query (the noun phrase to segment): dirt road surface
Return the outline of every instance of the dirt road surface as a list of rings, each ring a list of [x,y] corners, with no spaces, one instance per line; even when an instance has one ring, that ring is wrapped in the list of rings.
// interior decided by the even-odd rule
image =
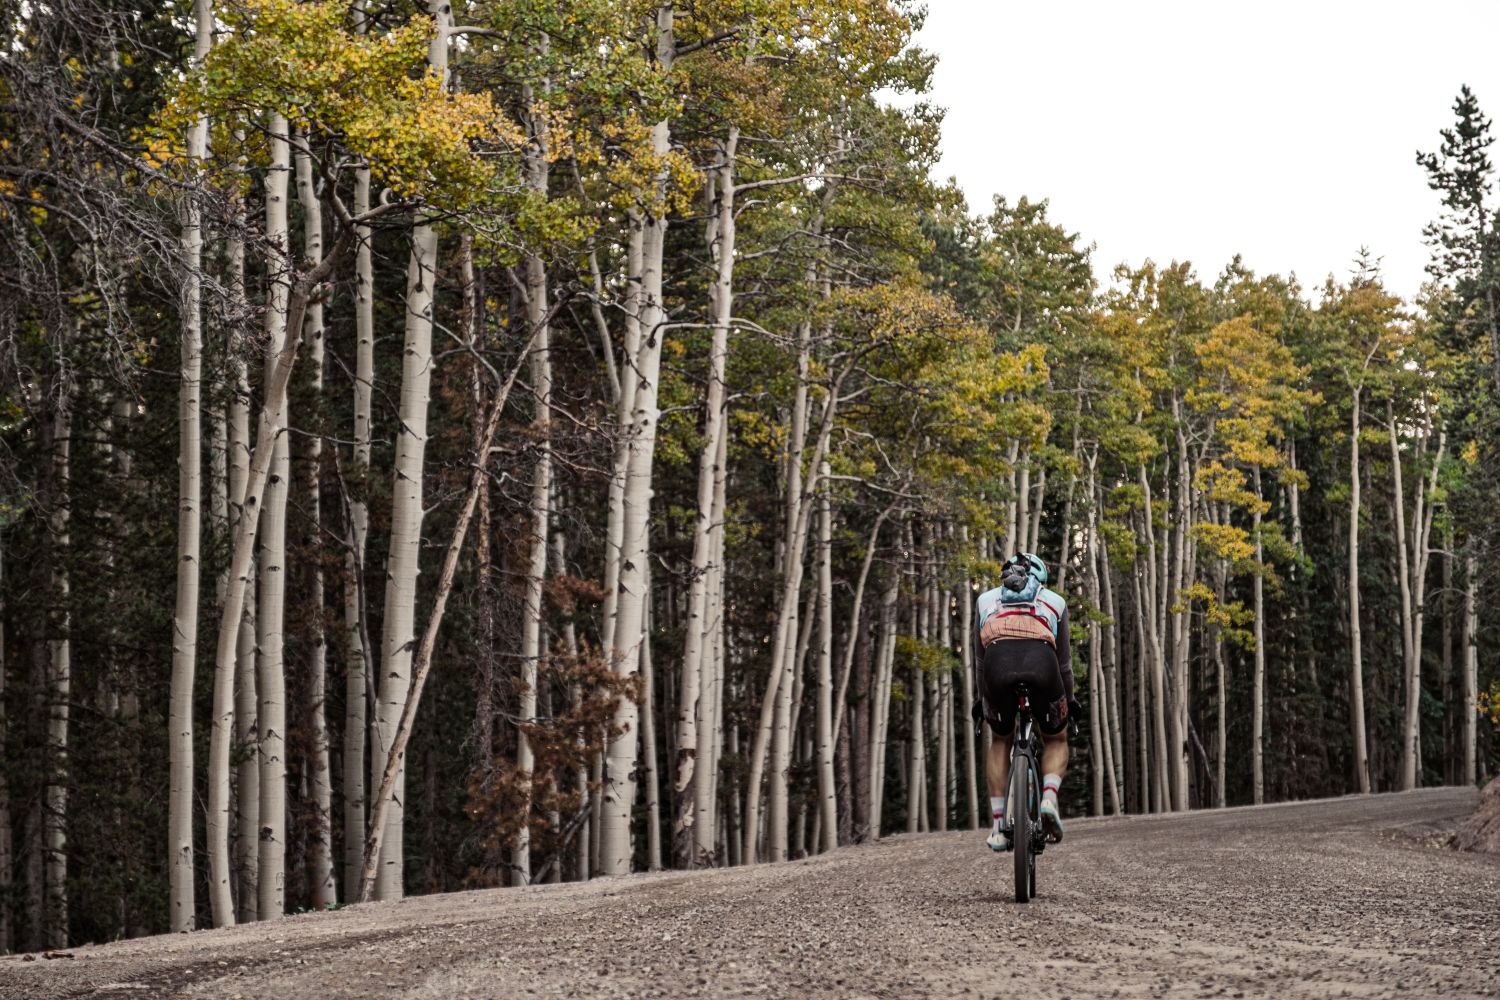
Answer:
[[[179,997],[266,1000],[390,997],[1008,997],[1500,997],[1500,857],[1457,853],[1436,845],[1437,831],[1454,826],[1476,803],[1473,790],[1436,790],[1164,817],[1071,821],[1065,841],[1042,856],[1038,900],[1025,906],[1013,902],[1009,858],[991,855],[974,832],[891,838],[806,861],[744,869],[634,876],[588,883],[422,897],[236,928],[73,949],[71,959],[0,958],[0,997],[34,1000],[69,997]]]

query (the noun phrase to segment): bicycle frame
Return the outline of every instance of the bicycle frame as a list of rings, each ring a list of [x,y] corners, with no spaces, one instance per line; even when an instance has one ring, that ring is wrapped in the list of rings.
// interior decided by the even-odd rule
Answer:
[[[1044,851],[1046,844],[1038,813],[1041,795],[1040,764],[1043,742],[1033,714],[1029,693],[1023,684],[1017,688],[1017,711],[1011,746],[1008,789],[1015,865],[1017,902],[1027,902],[1036,895],[1035,859]]]

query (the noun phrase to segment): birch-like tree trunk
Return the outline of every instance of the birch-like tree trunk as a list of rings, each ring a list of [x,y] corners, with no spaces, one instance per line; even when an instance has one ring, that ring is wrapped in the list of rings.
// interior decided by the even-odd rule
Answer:
[[[324,579],[320,560],[310,559],[307,601],[311,608],[307,651],[308,719],[311,744],[307,775],[312,808],[309,826],[308,864],[313,908],[326,910],[337,902],[332,855],[332,799],[328,737],[325,707],[326,677],[326,646],[323,623]],[[316,194],[311,157],[306,134],[299,132],[295,162],[296,182],[303,223],[303,259],[318,262],[323,258],[322,205]],[[320,512],[322,437],[316,432],[307,439],[303,508],[306,531],[303,551],[316,552],[322,544],[322,524]],[[316,296],[307,306],[300,333],[310,372],[309,384],[315,412],[319,406],[324,380],[324,327],[322,299]]]
[[[974,648],[973,623],[974,605],[972,580],[966,575],[960,588],[955,595],[960,611],[960,672],[962,680],[962,710],[967,711],[976,697],[974,664],[976,653]],[[972,722],[961,722],[964,733],[964,762],[962,768],[970,811],[970,829],[981,829],[982,815],[978,793],[978,740]],[[968,526],[960,527],[960,540],[964,550],[968,550]]]
[[[1393,490],[1393,516],[1395,521],[1402,614],[1404,713],[1398,790],[1409,790],[1417,787],[1421,777],[1420,725],[1421,665],[1425,616],[1426,579],[1430,556],[1430,535],[1435,507],[1427,498],[1434,493],[1445,447],[1445,437],[1441,432],[1435,458],[1432,462],[1429,483],[1422,476],[1421,463],[1427,458],[1427,442],[1431,433],[1430,419],[1421,433],[1416,451],[1417,487],[1408,526],[1406,497],[1404,492],[1401,456],[1393,408],[1388,404],[1388,426],[1392,460]]]
[[[1252,700],[1252,802],[1257,805],[1264,803],[1264,725],[1266,666],[1264,642],[1264,586],[1263,573],[1258,570],[1265,564],[1261,529],[1262,520],[1261,501],[1262,494],[1260,468],[1255,466],[1252,474],[1255,502],[1252,512],[1252,534],[1255,547],[1256,571],[1253,578],[1253,594],[1254,670]]]
[[[697,499],[676,735],[677,755],[674,788],[672,854],[676,867],[691,867],[703,863],[693,828],[699,811],[697,789],[700,742],[698,732],[706,720],[701,701],[704,696],[704,678],[714,623],[707,609],[718,600],[709,585],[722,577],[711,564],[717,521],[713,515],[716,487],[722,475],[720,437],[727,435],[725,388],[728,331],[732,314],[735,243],[735,163],[740,130],[732,126],[720,147],[718,169],[710,176],[711,212],[706,241],[716,265],[716,276],[710,290],[710,310],[713,329],[705,406],[704,447],[699,459]]]
[[[834,781],[834,744],[836,731],[833,722],[832,635],[832,518],[829,494],[826,488],[819,493],[818,550],[818,661],[816,734],[821,850],[830,851],[838,846],[837,802]],[[822,467],[822,477],[826,483],[831,470],[825,462]]]
[[[249,923],[258,917],[259,781],[256,664],[255,587],[242,586],[242,609],[232,654],[226,659],[216,658],[213,714],[208,775],[209,805],[206,827],[211,880],[210,901],[214,900],[213,884],[220,878],[238,883],[238,920]],[[245,283],[245,244],[240,235],[245,219],[243,200],[235,199],[236,223],[226,241],[228,286],[232,312],[238,320],[230,331],[227,352],[233,391],[228,405],[230,538],[235,537],[247,515],[258,519],[258,509],[246,505],[251,461],[250,409],[251,392],[242,325],[248,312]],[[234,785],[234,816],[230,818],[229,741],[231,728],[239,756]],[[234,874],[226,874],[231,818],[234,824]],[[235,582],[230,568],[225,571],[225,590],[220,607],[227,606],[229,590]],[[228,910],[213,915],[215,926],[222,926],[220,919]],[[225,713],[232,713],[232,726],[223,719]],[[233,923],[233,913],[223,922]]]
[[[717,850],[719,761],[723,744],[722,720],[724,691],[724,596],[725,525],[727,494],[727,423],[722,416],[716,442],[708,543],[711,553],[707,568],[705,620],[706,648],[700,655],[705,674],[699,690],[695,761],[693,765],[694,811],[693,864],[711,863]]]
[[[300,329],[309,298],[320,283],[326,280],[349,245],[353,230],[346,230],[322,260],[292,281],[286,269],[272,285],[266,320],[269,346],[277,348],[268,354],[262,406],[254,449],[245,478],[243,510],[237,521],[231,544],[232,556],[221,616],[215,659],[216,676],[225,676],[239,658],[243,617],[252,586],[252,561],[261,525],[260,511],[271,504],[267,496],[275,465],[286,457],[283,449],[287,390],[301,338],[284,336],[287,329]],[[284,815],[284,787],[278,787],[279,800],[271,803],[277,812],[267,813],[265,767],[261,768],[259,819],[277,822],[268,836],[260,826],[260,873],[256,911],[263,918],[279,914],[283,879],[278,864],[275,885],[267,888],[266,839],[285,835],[280,825]],[[210,746],[209,789],[227,785],[230,727],[234,713],[218,700],[217,689]],[[285,120],[273,120],[273,136],[283,137],[272,144],[273,163],[279,166],[268,179],[268,203],[279,203],[282,222],[285,218],[285,184],[289,163]],[[215,837],[226,837],[228,824],[224,821],[215,830]],[[282,711],[280,687],[269,692]],[[284,771],[275,778],[278,785],[284,784]],[[283,720],[276,719],[278,741]],[[279,686],[282,679],[278,670],[274,680]],[[261,719],[266,719],[263,697]],[[281,748],[275,747],[279,766]],[[262,905],[269,894],[272,905]],[[210,856],[219,848],[210,845]],[[268,527],[274,520],[267,514]]]
[[[172,639],[173,652],[169,701],[169,777],[168,810],[170,925],[173,931],[191,930],[195,927],[193,829],[193,688],[196,659],[200,562],[201,504],[202,237],[201,208],[195,194],[189,193],[183,200],[181,237],[183,268],[178,421],[179,453],[176,595]],[[212,45],[213,15],[210,0],[194,0],[194,66],[201,66]],[[207,158],[208,120],[199,116],[188,129],[186,156],[195,169]]]
[[[365,556],[369,517],[366,499],[371,453],[371,404],[374,376],[373,262],[370,226],[362,225],[356,228],[355,287],[355,367],[352,387],[353,403],[352,467],[359,484],[348,499],[347,549],[345,563],[344,626],[348,656],[345,681],[345,714],[342,753],[344,856],[344,890],[346,900],[357,898],[366,816],[366,764],[367,706],[372,693],[367,682],[373,675],[372,654],[365,619]],[[360,167],[355,172],[353,202],[355,217],[362,217],[370,209],[370,177],[368,167]]]
[[[517,767],[526,793],[521,808],[523,817],[530,815],[533,750],[525,728],[536,716],[538,676],[543,651],[543,600],[548,560],[550,503],[552,492],[551,419],[552,378],[548,308],[549,286],[545,263],[534,253],[525,259],[525,308],[533,346],[531,352],[531,375],[535,406],[532,429],[537,451],[532,480],[530,553],[523,598],[519,719],[522,723],[517,735]],[[527,186],[539,200],[546,198],[549,181],[549,137],[544,115],[527,113],[528,143],[523,158]],[[512,854],[513,882],[518,885],[530,884],[531,874],[530,824],[521,822]],[[538,97],[530,85],[522,87],[522,104],[532,109]],[[544,77],[542,93],[548,89]]]
[[[420,214],[413,229],[408,260],[402,371],[393,480],[390,541],[385,593],[382,649],[374,761],[387,759],[411,684],[413,650],[416,643],[415,612],[423,527],[423,486],[428,410],[433,362],[431,345],[439,240],[431,218]],[[387,810],[374,897],[381,900],[399,899],[404,891],[404,818],[405,772],[403,759],[396,771],[393,801]],[[448,51],[453,9],[445,0],[429,0],[428,11],[435,23],[428,53],[428,68],[446,88],[448,80]]]
[[[285,538],[290,443],[279,425],[271,443],[272,453],[260,516],[262,520],[257,615],[257,675],[259,756],[258,887],[258,913],[261,920],[282,916],[284,909],[286,822],[285,749],[286,723],[284,658]],[[282,116],[273,116],[270,124],[271,164],[266,177],[266,239],[271,248],[271,278],[265,318],[267,349],[265,384],[270,384],[285,346],[299,339],[288,323],[289,287],[293,268],[290,255],[287,196],[291,169],[289,126]]]
[[[879,616],[880,636],[876,657],[876,675],[871,700],[872,716],[870,726],[870,800],[869,837],[878,840],[882,833],[884,781],[886,770],[886,755],[891,693],[891,674],[894,657],[897,600],[899,595],[900,567],[893,562],[882,596]]]
[[[1359,550],[1361,506],[1360,446],[1362,387],[1356,386],[1353,391],[1351,405],[1349,523],[1348,530],[1348,621],[1351,649],[1351,670],[1349,684],[1351,733],[1354,765],[1359,793],[1367,794],[1371,791],[1370,771],[1367,756],[1359,577]]]
[[[636,380],[627,445],[627,460],[618,516],[620,545],[613,627],[608,626],[610,660],[616,672],[625,677],[637,677],[643,636],[645,590],[654,454],[657,430],[660,359],[666,316],[662,293],[666,227],[665,194],[666,176],[656,179],[657,196],[642,220],[640,273],[640,342],[634,365]],[[607,745],[600,823],[600,871],[607,875],[627,874],[631,866],[631,812],[635,798],[639,705],[631,698],[622,698],[614,715],[614,727],[620,734]],[[675,53],[673,3],[663,3],[657,7],[655,31],[656,68],[659,73],[670,74]],[[656,156],[665,157],[671,146],[670,121],[662,120],[652,127],[652,148]]]
[[[373,260],[370,225],[356,227],[355,286],[355,363],[352,384],[353,408],[352,466],[359,485],[348,498],[344,594],[344,630],[347,655],[345,685],[345,712],[342,750],[343,862],[345,900],[357,898],[365,829],[367,704],[371,693],[366,680],[373,677],[372,654],[365,624],[365,555],[368,526],[367,486],[371,453],[371,404],[374,376]],[[354,170],[353,210],[356,217],[363,217],[370,210],[370,172],[367,165]],[[368,32],[369,21],[365,0],[355,0],[354,28],[360,35]]]
[[[655,725],[655,688],[653,651],[654,614],[650,601],[652,590],[648,570],[646,592],[645,625],[641,648],[641,676],[644,697],[641,706],[641,774],[645,785],[647,862],[648,871],[660,871],[662,867],[657,733]]]

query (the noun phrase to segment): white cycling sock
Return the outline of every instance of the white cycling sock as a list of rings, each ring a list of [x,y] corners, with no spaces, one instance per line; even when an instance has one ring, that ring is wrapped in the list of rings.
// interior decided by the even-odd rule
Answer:
[[[1058,791],[1062,778],[1057,774],[1046,774],[1043,778],[1043,801],[1050,801],[1055,807],[1057,803]]]
[[[993,830],[998,831],[1002,826],[1004,822],[1006,805],[1006,796],[997,797],[991,796],[990,801],[992,810]]]

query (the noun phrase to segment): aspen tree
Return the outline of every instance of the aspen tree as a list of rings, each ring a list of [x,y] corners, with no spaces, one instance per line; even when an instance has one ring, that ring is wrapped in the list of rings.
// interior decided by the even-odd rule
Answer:
[[[356,226],[355,277],[355,364],[352,381],[353,409],[352,465],[361,485],[348,500],[344,596],[344,629],[346,649],[345,712],[342,750],[342,778],[344,849],[344,891],[346,900],[357,897],[365,826],[367,702],[372,693],[368,681],[374,678],[372,654],[365,624],[365,553],[369,518],[364,483],[369,482],[371,450],[371,403],[374,379],[374,327],[372,230],[368,223]],[[352,206],[355,217],[362,218],[370,211],[371,179],[368,163],[355,167]],[[369,18],[364,0],[356,0],[353,29],[360,34],[368,34]]]
[[[325,706],[326,676],[326,647],[323,622],[324,582],[321,561],[313,559],[309,568],[309,590],[307,599],[312,609],[308,639],[307,694],[312,748],[305,775],[313,798],[308,859],[314,908],[325,909],[336,903],[332,853],[332,804],[329,751]],[[297,194],[303,221],[303,260],[318,261],[323,257],[322,204],[316,193],[307,132],[298,130],[294,157]],[[307,534],[303,543],[304,551],[315,551],[321,543],[322,521],[320,512],[322,436],[315,432],[307,441],[305,456],[306,470],[302,504]],[[322,298],[314,297],[305,310],[302,330],[287,334],[302,336],[314,410],[318,409],[324,381],[324,328]]]
[[[195,926],[193,833],[193,686],[196,662],[201,518],[201,492],[202,240],[201,209],[195,193],[183,200],[181,237],[184,271],[181,299],[182,313],[179,402],[179,460],[176,599],[174,615],[169,732],[169,819],[171,922],[173,931],[190,930]],[[212,45],[213,15],[210,0],[194,0],[194,66],[201,66]],[[202,114],[194,120],[187,134],[187,158],[195,171],[199,170],[207,155],[208,121]]]
[[[830,851],[838,846],[837,803],[834,784],[834,752],[835,730],[833,725],[832,626],[833,605],[832,596],[832,518],[829,492],[826,486],[819,492],[818,549],[818,656],[816,736],[817,746],[819,812],[822,839],[821,850]],[[826,484],[831,472],[828,463],[823,462],[820,475]]]
[[[610,659],[618,675],[628,678],[637,676],[643,636],[646,562],[649,551],[649,514],[658,417],[659,372],[666,314],[661,294],[667,224],[665,200],[667,178],[663,173],[655,179],[656,197],[642,217],[639,271],[639,347],[632,363],[636,377],[626,449],[627,460],[619,507],[610,514],[618,522],[619,572],[613,624],[608,626]],[[622,698],[614,716],[614,728],[622,734],[610,740],[605,755],[600,838],[600,872],[607,875],[628,874],[632,858],[630,816],[635,796],[639,707],[632,698]],[[674,4],[662,3],[656,9],[653,50],[658,74],[670,74],[675,56]],[[670,151],[671,121],[663,118],[650,129],[653,156],[664,163]]]
[[[552,378],[547,268],[540,256],[532,253],[525,260],[525,309],[533,345],[531,353],[531,375],[535,406],[532,427],[537,449],[532,485],[530,554],[524,592],[521,646],[520,715],[523,727],[536,716],[538,671],[543,652],[543,596],[548,560],[550,503],[552,494],[551,435]],[[528,144],[523,155],[527,186],[538,199],[546,199],[549,179],[549,137],[545,115],[534,108],[538,97],[529,84],[522,87],[522,102],[529,110],[526,116]],[[515,884],[527,885],[531,877],[529,822],[520,824],[512,860]],[[527,793],[522,815],[530,811],[531,772],[535,759],[524,727],[518,732],[517,766]],[[540,85],[544,96],[548,88],[545,76]],[[547,44],[545,34],[539,44],[545,50]]]
[[[386,579],[376,738],[372,746],[372,765],[388,756],[411,684],[413,650],[415,643],[415,609],[422,539],[424,470],[430,385],[433,363],[431,343],[438,258],[438,236],[431,217],[420,213],[412,232],[408,262],[399,417],[393,473],[391,527]],[[396,770],[393,802],[388,808],[374,897],[381,900],[399,899],[404,893],[404,819],[405,771],[403,762]],[[446,86],[448,80],[449,36],[452,26],[452,7],[443,0],[430,0],[427,11],[433,18],[433,32],[428,49],[428,71]]]
[[[286,729],[285,675],[283,661],[286,552],[285,538],[289,467],[289,442],[281,424],[272,431],[270,462],[259,516],[261,520],[257,609],[257,660],[259,804],[258,809],[258,916],[263,920],[281,916],[284,911],[286,821],[285,743]],[[290,126],[284,116],[273,112],[268,126],[272,160],[266,175],[265,237],[271,249],[270,276],[265,322],[267,347],[264,385],[272,384],[287,344],[301,340],[288,324],[289,294],[292,270],[288,230],[288,183],[290,170]]]
[[[735,166],[740,129],[731,125],[726,138],[719,144],[717,169],[709,176],[708,190],[712,196],[707,242],[717,270],[710,291],[711,321],[713,328],[705,404],[704,444],[699,461],[691,570],[676,737],[678,749],[673,809],[673,862],[678,868],[697,865],[701,846],[693,832],[700,808],[696,785],[700,746],[699,727],[708,722],[701,704],[713,622],[708,607],[717,601],[717,594],[710,591],[710,583],[723,581],[712,561],[717,523],[713,515],[718,483],[722,476],[720,438],[726,436],[725,387],[728,334],[733,302],[733,271],[736,251],[735,212]]]
[[[227,658],[216,658],[214,701],[208,773],[209,803],[206,827],[210,874],[210,904],[217,898],[220,911],[212,914],[215,927],[229,923],[229,912],[215,887],[220,880],[238,885],[238,918],[242,923],[256,920],[258,913],[259,784],[254,587],[246,587],[233,653]],[[233,387],[228,406],[230,538],[234,538],[247,514],[247,489],[251,461],[250,410],[251,391],[241,321],[232,328],[228,344],[229,372]],[[226,242],[230,303],[234,316],[243,317],[247,312],[245,280],[245,242],[239,234],[246,220],[243,199],[234,199],[235,224]],[[233,741],[241,753],[235,780],[233,873],[229,869],[228,842],[231,825],[229,787],[229,727],[224,724],[225,712],[233,714]],[[235,583],[227,566],[221,606],[227,606],[229,589]],[[258,510],[250,510],[248,516],[258,517]],[[223,687],[233,688],[226,698]]]

